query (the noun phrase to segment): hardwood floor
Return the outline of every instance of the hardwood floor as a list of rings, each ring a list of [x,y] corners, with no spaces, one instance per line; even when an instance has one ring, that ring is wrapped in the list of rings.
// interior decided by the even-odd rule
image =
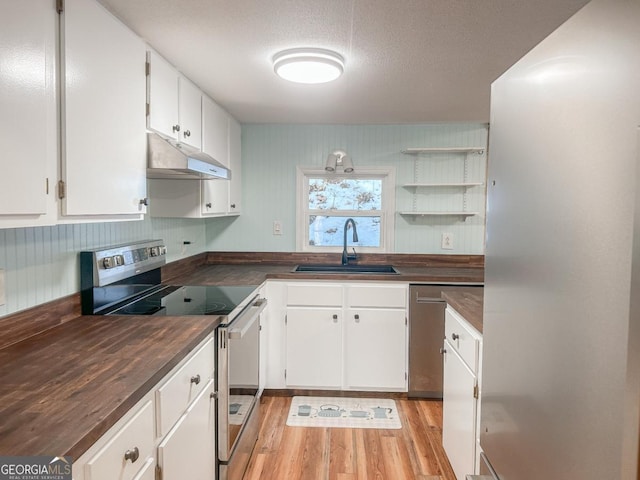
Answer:
[[[286,421],[291,401],[291,397],[262,396],[262,417],[259,438],[243,480],[365,480],[379,479],[384,480],[456,480],[441,444],[442,402],[433,400],[419,400],[395,399],[402,423],[401,430],[288,427]]]

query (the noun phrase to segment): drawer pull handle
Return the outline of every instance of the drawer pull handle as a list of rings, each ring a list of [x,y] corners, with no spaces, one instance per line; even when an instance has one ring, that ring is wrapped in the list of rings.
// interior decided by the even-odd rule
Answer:
[[[338,318],[338,315],[337,314],[333,314],[332,318],[335,320],[339,319]]]
[[[360,318],[359,314],[356,314],[355,313],[354,318],[357,324],[358,322],[359,324]]]
[[[453,340],[457,340],[461,337],[458,334],[454,333],[452,334],[452,338]]]
[[[124,457],[125,461],[129,460],[133,463],[134,463],[138,460],[139,456],[139,451],[138,447],[135,447],[131,450],[127,450],[124,455]]]
[[[190,382],[195,384],[196,385],[200,384],[201,378],[199,374],[196,375],[191,377]]]

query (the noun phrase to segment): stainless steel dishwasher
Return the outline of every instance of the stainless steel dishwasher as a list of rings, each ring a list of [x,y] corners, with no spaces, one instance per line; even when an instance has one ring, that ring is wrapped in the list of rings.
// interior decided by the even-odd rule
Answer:
[[[443,285],[426,285],[412,284],[409,288],[410,295],[409,308],[409,365],[408,394],[409,398],[442,398],[443,372],[443,360],[440,352],[445,334],[444,324],[446,303],[441,297]]]

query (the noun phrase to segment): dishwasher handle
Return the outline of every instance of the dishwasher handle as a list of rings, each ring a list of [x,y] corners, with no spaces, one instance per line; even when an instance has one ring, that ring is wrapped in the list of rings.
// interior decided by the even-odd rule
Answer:
[[[415,303],[445,303],[447,302],[443,299],[438,297],[422,297],[416,296],[415,301]]]

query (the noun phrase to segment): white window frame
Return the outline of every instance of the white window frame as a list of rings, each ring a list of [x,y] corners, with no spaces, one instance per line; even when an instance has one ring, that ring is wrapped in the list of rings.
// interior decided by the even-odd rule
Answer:
[[[366,253],[393,253],[395,233],[395,167],[358,167],[354,173],[331,173],[319,168],[297,166],[296,193],[296,237],[297,251],[308,252],[322,252],[329,253],[342,252],[342,247],[335,246],[317,246],[309,245],[309,228],[307,219],[309,214],[309,178],[334,178],[338,177],[355,179],[366,178],[377,178],[382,179],[382,198],[380,247],[355,247],[357,252]],[[352,217],[357,221],[358,216],[371,216],[371,213],[365,210],[341,210],[338,215]],[[352,247],[351,236],[347,235],[349,251]]]

